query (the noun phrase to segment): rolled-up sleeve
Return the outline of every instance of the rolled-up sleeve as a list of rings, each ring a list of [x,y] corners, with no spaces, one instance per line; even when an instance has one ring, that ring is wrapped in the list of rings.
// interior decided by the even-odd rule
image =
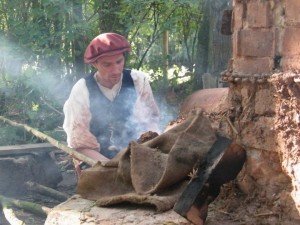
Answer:
[[[96,139],[96,137],[90,132],[90,128],[91,114],[89,110],[89,94],[84,79],[81,79],[74,85],[72,89],[69,97],[65,103],[63,109],[65,117],[64,120],[63,127],[67,135],[67,140],[68,146],[73,148],[77,150],[94,150],[99,151],[100,146]]]

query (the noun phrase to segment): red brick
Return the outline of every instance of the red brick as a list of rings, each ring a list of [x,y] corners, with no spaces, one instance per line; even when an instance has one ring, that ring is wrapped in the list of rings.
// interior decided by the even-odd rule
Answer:
[[[282,29],[281,29],[277,27],[275,28],[274,29],[274,44],[275,42],[274,50],[274,54],[277,55],[281,55],[282,53],[281,54],[282,40]]]
[[[249,28],[267,28],[271,26],[271,20],[270,7],[270,3],[266,1],[257,0],[253,0],[249,2],[247,6],[247,23]]]
[[[300,55],[300,28],[294,27],[286,27],[286,28],[284,31],[282,49],[282,55],[285,56],[293,56]]]
[[[239,74],[243,74],[247,75],[252,74],[268,74],[272,73],[273,66],[273,62],[272,58],[266,57],[262,58],[238,58],[234,59],[233,64],[233,72],[237,72]]]
[[[300,24],[300,1],[298,0],[285,0],[285,4],[284,2],[285,8],[286,24]]]
[[[238,47],[237,51],[239,56],[264,57],[271,56],[274,54],[274,34],[273,30],[263,30],[259,29],[259,30],[248,29],[246,30],[241,30],[238,35]]]
[[[237,51],[238,47],[238,40],[237,36],[238,38],[238,33],[236,32],[232,34],[232,52],[233,58],[235,58],[239,55],[237,55],[238,53],[238,49]]]
[[[243,3],[236,3],[233,9],[232,26],[232,32],[237,31],[243,28],[243,23],[244,17],[245,7]]]
[[[296,57],[291,57],[293,58],[288,57],[284,57],[281,59],[281,63],[282,71],[285,72],[292,70],[299,70],[300,68],[300,56]]]

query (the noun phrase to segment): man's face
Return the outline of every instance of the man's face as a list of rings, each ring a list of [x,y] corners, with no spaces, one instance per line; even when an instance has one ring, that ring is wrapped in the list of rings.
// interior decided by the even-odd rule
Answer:
[[[124,67],[125,59],[123,54],[122,53],[117,55],[111,56],[106,56],[102,57],[96,61],[93,65],[98,71],[97,79],[102,85],[106,87],[111,88],[120,81],[121,75]]]

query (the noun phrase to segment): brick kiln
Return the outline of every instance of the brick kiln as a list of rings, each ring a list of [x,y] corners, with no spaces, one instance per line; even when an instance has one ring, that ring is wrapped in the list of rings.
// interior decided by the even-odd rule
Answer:
[[[222,80],[229,83],[230,118],[236,130],[235,136],[247,150],[247,161],[243,172],[239,178],[240,187],[247,193],[258,192],[258,196],[268,199],[272,206],[279,205],[281,209],[295,219],[299,219],[300,205],[300,113],[300,37],[300,0],[234,0],[231,25],[233,48],[233,54],[227,69],[222,75]]]

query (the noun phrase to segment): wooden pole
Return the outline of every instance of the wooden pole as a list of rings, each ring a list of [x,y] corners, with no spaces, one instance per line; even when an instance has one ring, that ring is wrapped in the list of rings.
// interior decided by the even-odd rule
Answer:
[[[26,186],[29,190],[38,192],[39,193],[44,195],[49,196],[60,201],[64,201],[68,199],[69,197],[68,195],[60,192],[48,187],[46,187],[42,185],[38,184],[34,182],[29,181],[25,183]]]
[[[97,163],[97,161],[86,156],[85,155],[78,152],[76,150],[69,147],[49,136],[25,124],[18,123],[8,119],[2,116],[0,116],[0,120],[11,125],[16,127],[21,128],[31,133],[37,137],[42,140],[47,141],[56,147],[64,151],[70,155],[71,156],[85,162],[90,165],[93,165]]]
[[[13,206],[24,210],[32,213],[36,215],[43,216],[47,216],[51,209],[47,207],[34,203],[14,199],[5,197],[1,195],[0,196],[0,202],[2,206],[7,208]]]

